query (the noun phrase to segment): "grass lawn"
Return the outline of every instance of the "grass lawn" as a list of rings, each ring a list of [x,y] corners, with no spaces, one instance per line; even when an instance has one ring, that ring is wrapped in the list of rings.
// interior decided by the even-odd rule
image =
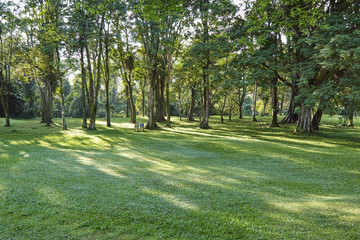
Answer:
[[[129,119],[112,119],[113,127],[107,128],[103,119],[97,121],[98,131],[81,130],[81,119],[68,119],[69,131],[62,131],[59,118],[52,127],[46,127],[37,120],[13,120],[10,128],[0,127],[0,239],[360,239],[360,127],[340,127],[337,119],[328,117],[323,120],[322,133],[310,136],[300,136],[291,134],[295,126],[289,125],[276,129],[268,128],[264,121],[269,122],[269,118],[259,118],[260,122],[252,123],[249,118],[221,124],[218,117],[211,117],[212,129],[204,130],[196,128],[196,123],[191,123],[174,118],[174,128],[140,132],[134,132],[132,125],[127,123]],[[359,117],[354,124],[360,125]]]

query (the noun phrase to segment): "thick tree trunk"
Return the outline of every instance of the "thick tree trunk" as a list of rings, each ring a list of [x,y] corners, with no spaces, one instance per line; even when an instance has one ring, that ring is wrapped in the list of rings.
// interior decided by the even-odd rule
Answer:
[[[252,104],[253,102],[252,107],[252,121],[257,121],[256,116],[256,110],[257,94],[257,85],[256,81],[254,87],[253,91]]]
[[[314,131],[319,131],[320,129],[319,127],[321,120],[323,112],[322,109],[319,108],[319,110],[318,108],[312,120],[312,127]]]
[[[166,77],[165,76],[162,72],[157,79],[156,96],[156,121],[159,122],[164,122],[166,121],[164,111],[165,113],[164,104],[165,100],[164,96],[165,82]]]
[[[41,110],[41,123],[45,123],[47,125],[45,126],[50,126],[52,122],[51,116],[52,114],[52,110],[53,100],[52,91],[49,83],[44,83],[44,85],[43,86],[39,86],[40,88]]]
[[[280,122],[280,124],[293,124],[297,121],[299,116],[298,115],[295,111],[296,106],[295,99],[295,98],[297,94],[292,88],[291,92],[289,108],[287,114]]]
[[[312,123],[312,109],[310,108],[306,108],[302,106],[301,107],[301,112],[300,117],[298,121],[297,127],[295,131],[297,133],[311,133],[313,132]]]
[[[354,112],[352,109],[349,114],[348,121],[348,126],[354,126],[354,120],[353,122],[354,116]]]
[[[155,68],[153,65],[149,78],[149,83],[148,102],[148,108],[147,110],[149,119],[145,128],[148,129],[153,129],[157,127],[156,122],[155,114],[154,109],[154,91],[156,74],[155,72]]]
[[[203,112],[203,118],[201,123],[199,127],[205,129],[209,128],[210,108],[211,103],[210,94],[210,90],[208,86],[203,87],[205,88],[204,89]],[[209,81],[205,81],[205,84],[207,85],[207,82]]]
[[[278,82],[277,78],[274,78],[272,81],[270,89],[271,94],[272,108],[272,122],[270,125],[270,127],[279,127],[278,120],[277,121],[278,107],[278,99],[277,86],[277,82]]]
[[[82,100],[81,98],[82,104],[82,128],[87,128],[86,105],[86,95],[85,91],[86,81],[86,70],[84,60],[84,47],[82,46],[80,50],[80,57],[81,71],[81,75],[82,81],[81,82]]]
[[[196,99],[196,91],[195,87],[192,86],[191,89],[191,100],[190,107],[188,112],[187,119],[189,121],[195,121],[194,116],[195,107]]]

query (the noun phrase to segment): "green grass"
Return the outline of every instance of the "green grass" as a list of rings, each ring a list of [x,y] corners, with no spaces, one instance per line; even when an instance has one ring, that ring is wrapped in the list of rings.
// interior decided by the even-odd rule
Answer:
[[[0,239],[360,239],[360,128],[340,127],[336,118],[324,118],[321,133],[314,135],[292,135],[294,126],[289,125],[274,129],[264,124],[270,118],[259,118],[262,122],[253,123],[246,119],[220,124],[217,117],[211,117],[212,128],[207,130],[197,129],[195,124],[174,118],[174,129],[162,128],[154,131],[134,132],[127,119],[113,119],[113,128],[106,128],[104,120],[97,121],[99,131],[88,131],[80,129],[81,119],[68,119],[69,131],[62,131],[59,118],[52,127],[46,127],[35,120],[13,120],[10,128],[0,127]],[[360,122],[357,118],[355,124],[359,126]]]

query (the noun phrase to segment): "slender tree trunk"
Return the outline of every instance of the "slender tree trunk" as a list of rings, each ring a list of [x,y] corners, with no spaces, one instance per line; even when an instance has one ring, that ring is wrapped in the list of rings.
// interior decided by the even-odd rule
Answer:
[[[278,107],[278,99],[277,86],[277,82],[278,82],[277,78],[274,78],[272,81],[270,89],[271,93],[272,109],[272,122],[270,125],[270,127],[279,127],[278,120],[277,121]]]
[[[62,127],[63,125],[62,129],[64,130],[67,130],[66,118],[65,111],[65,106],[64,95],[63,84],[63,80],[61,76],[59,80],[60,82],[60,89],[61,101],[62,117]]]
[[[320,129],[319,127],[321,120],[323,112],[322,109],[318,108],[312,120],[312,127],[314,131],[319,131]]]
[[[130,101],[129,98],[129,90],[127,86],[126,86],[125,90],[126,96],[126,118],[129,118]]]
[[[240,86],[238,89],[238,97],[239,105],[238,103],[239,111],[239,119],[242,119],[243,117],[243,104],[245,99],[246,93],[246,88],[248,87],[244,86],[243,87],[242,93],[240,90]]]
[[[286,95],[282,94],[281,102],[280,103],[280,107],[279,116],[282,116],[283,112],[284,100],[285,96]]]
[[[8,77],[6,76],[4,77],[2,68],[1,70],[0,68],[0,74],[1,80],[0,78],[1,84],[1,90],[0,88],[1,94],[1,100],[5,116],[5,127],[9,127],[11,126],[10,122],[9,113],[9,94],[10,92],[9,87],[9,83],[4,79]],[[6,72],[6,69],[5,70]]]
[[[257,94],[257,84],[256,81],[254,87],[253,91],[253,95],[252,102],[253,102],[252,109],[252,121],[257,121],[256,116],[256,110]]]
[[[95,89],[95,84],[94,80],[91,65],[90,54],[87,44],[85,47],[87,59],[87,64],[89,76],[89,94],[88,103],[90,110],[90,119],[89,130],[96,130],[95,120],[96,118],[96,108]]]
[[[129,71],[128,77],[126,78],[127,82],[127,86],[129,95],[129,102],[131,114],[131,117],[130,122],[132,123],[136,123],[136,110],[133,98],[132,80],[132,71],[134,66],[134,62],[132,57],[128,57],[126,66]]]
[[[143,88],[142,93],[142,115],[144,118],[145,114],[145,91]]]
[[[190,107],[188,113],[187,120],[190,121],[195,121],[194,116],[195,107],[196,101],[196,90],[194,86],[191,86],[191,102]]]
[[[223,115],[226,104],[227,94],[225,94],[225,97],[223,105],[220,110],[221,122],[222,124],[224,121]]]
[[[178,113],[180,121],[182,120],[181,117],[181,109],[182,105],[181,98],[181,91],[179,91],[178,96],[178,101],[179,105],[178,109]]]
[[[58,64],[57,67],[57,71],[59,79],[60,89],[61,106],[62,114],[62,128],[63,130],[67,130],[66,118],[65,111],[64,91],[63,84],[63,77],[61,73],[61,71],[59,67],[60,61],[60,56],[59,49],[60,48],[56,47],[56,59]]]
[[[170,116],[171,118],[170,109],[170,91],[169,87],[171,78],[171,74],[172,58],[170,50],[168,50],[167,53],[167,62],[168,66],[167,73],[168,73],[166,81],[166,112],[167,116],[166,121],[166,127],[171,127],[171,121]]]
[[[297,127],[295,131],[297,133],[311,133],[313,132],[312,123],[312,110],[311,108],[307,108],[303,106],[301,106],[301,113],[300,117],[298,121]]]
[[[108,35],[106,32],[105,43],[105,85],[106,103],[105,102],[106,115],[107,127],[111,127],[110,113],[109,94],[110,75],[109,64],[109,45],[108,40],[109,42]],[[101,53],[102,52],[98,53],[101,54]]]
[[[210,56],[209,50],[206,50],[205,53],[206,63],[204,67],[203,68],[203,75],[204,89],[203,93],[204,98],[203,107],[203,118],[201,122],[199,127],[205,129],[209,128],[209,121],[211,108],[210,87],[210,82],[208,70],[210,66]],[[204,15],[202,16],[203,34],[203,43],[208,45],[209,39],[208,18],[209,10],[208,6],[209,2],[210,1],[206,0],[205,1],[201,3],[200,11],[202,11]]]
[[[229,109],[229,120],[231,123],[232,119],[232,112],[235,107],[235,101],[231,100],[231,104],[232,103]]]
[[[87,128],[87,119],[86,115],[87,111],[86,110],[86,96],[85,92],[86,80],[86,70],[84,60],[84,47],[82,46],[80,50],[80,54],[81,72],[81,76],[82,80],[81,82],[82,100],[81,98],[82,104],[82,128]]]

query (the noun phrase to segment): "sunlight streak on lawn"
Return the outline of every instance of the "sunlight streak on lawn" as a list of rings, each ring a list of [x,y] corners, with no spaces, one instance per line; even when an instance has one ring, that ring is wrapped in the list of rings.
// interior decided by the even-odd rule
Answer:
[[[120,178],[124,178],[125,176],[121,174],[110,168],[104,164],[99,163],[90,158],[83,156],[82,156],[79,154],[77,154],[77,161],[83,164],[88,166],[92,166],[96,168],[96,169],[105,173],[109,175],[114,176]]]
[[[176,197],[173,195],[156,190],[148,188],[143,188],[144,192],[148,193],[154,196],[159,197],[176,206],[177,207],[187,210],[192,210],[196,211],[199,210],[199,207],[191,203],[189,203]]]

